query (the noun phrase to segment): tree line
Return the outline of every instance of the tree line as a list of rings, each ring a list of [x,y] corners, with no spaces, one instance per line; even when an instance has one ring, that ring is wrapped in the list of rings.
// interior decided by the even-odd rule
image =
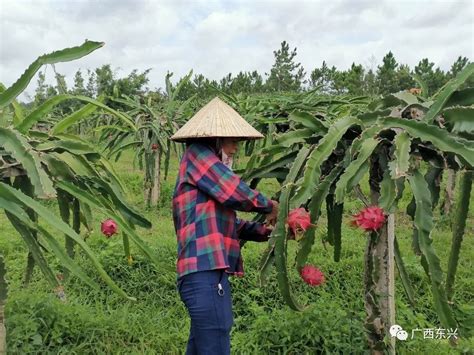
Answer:
[[[376,67],[368,68],[354,62],[348,70],[340,70],[323,61],[320,67],[316,67],[308,74],[297,59],[297,48],[291,49],[287,42],[283,41],[279,49],[273,52],[274,62],[269,73],[261,74],[257,71],[241,71],[236,75],[229,73],[219,80],[211,80],[200,74],[194,74],[191,80],[179,79],[175,86],[182,84],[177,100],[186,100],[193,96],[204,99],[216,94],[216,89],[229,94],[243,93],[248,94],[283,92],[298,92],[317,88],[324,94],[381,95],[417,87],[424,86],[426,96],[432,95],[470,62],[467,57],[459,56],[448,71],[442,70],[427,58],[422,58],[415,67],[411,69],[407,64],[398,63],[393,53],[389,51],[383,58],[381,64]],[[56,72],[53,66],[56,84],[46,84],[45,72],[39,73],[35,94],[32,100],[36,106],[55,94],[69,93],[97,98],[103,96],[109,105],[116,106],[120,104],[110,102],[110,97],[130,96],[147,94],[151,95],[166,96],[166,91],[161,89],[149,90],[146,86],[149,82],[148,75],[151,69],[140,72],[136,69],[123,77],[118,77],[109,63],[92,70],[76,71],[71,89],[67,87],[65,76]]]

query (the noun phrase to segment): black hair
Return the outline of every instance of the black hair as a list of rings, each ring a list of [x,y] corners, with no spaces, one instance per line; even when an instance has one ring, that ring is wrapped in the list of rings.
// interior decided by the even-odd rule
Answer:
[[[210,138],[195,138],[187,139],[186,142],[186,148],[187,148],[192,144],[197,143],[205,145],[212,149],[219,158],[222,159],[221,155],[221,151],[220,142],[218,138],[212,137],[208,137]]]

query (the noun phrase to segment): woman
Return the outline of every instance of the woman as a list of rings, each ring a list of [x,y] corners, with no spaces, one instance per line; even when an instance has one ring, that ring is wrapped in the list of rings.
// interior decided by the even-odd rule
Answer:
[[[228,105],[216,98],[205,106],[174,135],[172,139],[188,143],[180,164],[179,172],[173,197],[173,218],[178,240],[178,258],[177,262],[178,282],[178,290],[191,318],[191,327],[186,354],[230,354],[230,331],[233,323],[231,291],[228,279],[229,275],[243,276],[243,266],[239,240],[266,241],[272,230],[261,223],[244,221],[236,217],[236,210],[263,213],[267,215],[267,224],[274,224],[278,210],[278,203],[267,198],[244,183],[230,168],[239,140],[264,137],[252,127]]]

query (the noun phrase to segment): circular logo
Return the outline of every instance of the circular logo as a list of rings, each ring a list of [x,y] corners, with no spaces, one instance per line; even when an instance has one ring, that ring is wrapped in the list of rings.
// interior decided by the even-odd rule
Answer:
[[[395,337],[398,331],[402,330],[402,327],[396,324],[395,324],[391,326],[389,331],[392,337]]]

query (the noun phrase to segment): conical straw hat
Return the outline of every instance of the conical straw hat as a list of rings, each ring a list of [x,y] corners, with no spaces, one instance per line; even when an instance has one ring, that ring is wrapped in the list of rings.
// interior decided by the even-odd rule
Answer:
[[[238,137],[244,139],[254,139],[263,138],[264,136],[254,128],[230,106],[217,97],[216,97],[203,107],[187,122],[171,137],[172,140],[182,142],[190,138],[230,137]]]

